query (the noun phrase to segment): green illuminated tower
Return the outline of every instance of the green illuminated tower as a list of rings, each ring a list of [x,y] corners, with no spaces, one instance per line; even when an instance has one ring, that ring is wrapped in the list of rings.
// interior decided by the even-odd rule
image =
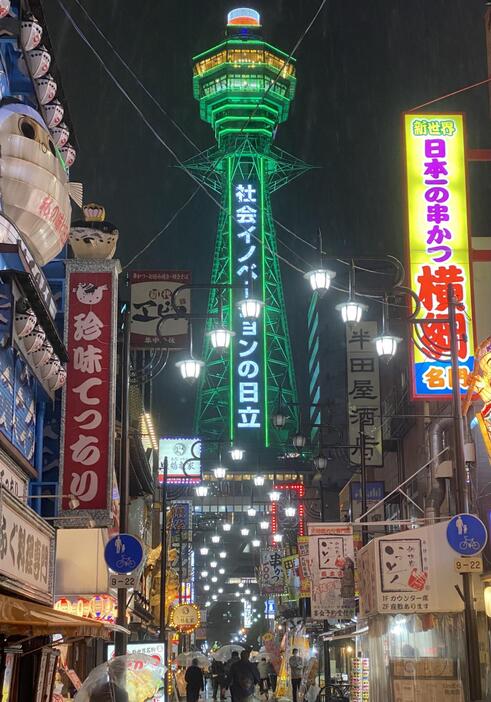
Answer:
[[[217,145],[185,163],[196,176],[220,195],[221,206],[211,283],[243,285],[243,290],[228,291],[222,298],[225,325],[235,333],[230,350],[219,357],[206,341],[203,358],[206,363],[206,371],[199,387],[195,420],[197,433],[206,438],[225,438],[245,447],[252,445],[278,448],[286,443],[288,434],[296,422],[297,392],[270,199],[270,194],[307,170],[308,165],[271,145],[278,125],[287,119],[296,84],[294,63],[286,54],[262,40],[259,14],[246,7],[229,12],[226,38],[222,43],[194,57],[194,97],[199,100],[201,117],[213,127]],[[236,303],[245,297],[260,299],[264,305],[258,322],[241,319]],[[290,406],[288,423],[283,430],[274,429],[270,418],[280,406]],[[211,291],[208,312],[216,314],[220,303],[217,291]]]

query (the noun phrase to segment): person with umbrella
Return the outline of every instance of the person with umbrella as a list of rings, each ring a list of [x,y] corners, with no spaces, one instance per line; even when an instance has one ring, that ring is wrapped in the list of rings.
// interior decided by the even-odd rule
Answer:
[[[214,658],[213,658],[211,666],[211,672],[213,696],[213,700],[216,701],[217,699],[218,690],[220,690],[220,700],[225,700],[225,693],[227,685],[227,676],[225,666],[223,662]]]
[[[198,659],[193,657],[191,666],[188,667],[185,674],[185,680],[187,685],[186,694],[187,702],[197,702],[201,691],[204,690],[204,679],[202,671],[198,664]]]
[[[231,679],[231,684],[230,689],[233,702],[253,702],[255,687],[260,681],[257,666],[250,662],[249,658],[250,652],[244,649],[240,655],[240,660],[232,665],[230,669]]]

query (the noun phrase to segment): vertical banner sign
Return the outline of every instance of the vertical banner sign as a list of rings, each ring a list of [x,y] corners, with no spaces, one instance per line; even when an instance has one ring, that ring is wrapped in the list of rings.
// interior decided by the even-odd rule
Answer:
[[[408,245],[411,288],[421,300],[421,318],[437,320],[448,317],[447,284],[452,283],[460,304],[456,312],[459,364],[459,380],[462,393],[466,391],[472,369],[474,348],[467,206],[466,171],[464,136],[464,119],[462,114],[411,114],[404,115],[405,125],[406,169],[408,216]],[[446,323],[427,323],[415,326],[412,346],[412,394],[414,399],[427,399],[440,400],[451,396],[450,328]]]
[[[262,337],[263,323],[263,313],[259,320],[247,320],[242,318],[239,312],[236,308],[232,313],[236,335],[234,346],[234,362],[232,368],[232,397],[231,408],[234,412],[230,434],[240,436],[245,444],[255,441],[259,435],[263,435],[266,418],[264,414],[264,392],[263,383],[265,370],[262,357],[263,341]],[[233,275],[233,284],[244,286],[244,292],[236,291],[235,300],[252,297],[262,300],[262,269],[263,265],[262,234],[261,188],[258,179],[235,179],[232,188]]]
[[[69,358],[67,380],[63,397],[63,415],[67,419],[62,425],[61,443],[62,449],[60,481],[62,495],[75,495],[80,503],[76,510],[70,510],[68,496],[61,499],[61,516],[69,517],[83,515],[94,520],[98,526],[110,525],[111,521],[112,480],[114,456],[114,408],[115,404],[117,265],[117,261],[75,261],[67,261],[67,277],[65,323],[65,337]],[[73,526],[80,526],[80,520],[75,519]]]
[[[309,556],[311,571],[311,618],[324,620],[329,618],[348,619],[355,615],[354,555],[353,534],[352,527],[338,523],[330,524],[312,523],[308,525],[309,537]]]
[[[173,350],[188,349],[189,343],[188,319],[168,319],[158,327],[160,321],[163,316],[171,315],[174,310],[171,303],[173,294],[180,286],[191,283],[191,271],[155,271],[130,271],[131,301],[131,347],[143,350],[154,347],[167,347]],[[191,290],[187,288],[179,292],[175,297],[175,305],[186,313],[190,313],[190,302]]]
[[[262,594],[281,594],[284,590],[284,574],[282,566],[282,555],[278,548],[266,548],[261,550],[260,559],[260,576],[259,581]]]
[[[360,431],[365,433],[365,460],[367,466],[383,466],[383,448],[382,443],[379,362],[373,339],[378,335],[377,322],[366,321],[356,324],[346,324],[348,404],[349,436],[349,445],[355,447],[350,450],[350,462],[355,465],[360,465],[361,454],[360,447]]]

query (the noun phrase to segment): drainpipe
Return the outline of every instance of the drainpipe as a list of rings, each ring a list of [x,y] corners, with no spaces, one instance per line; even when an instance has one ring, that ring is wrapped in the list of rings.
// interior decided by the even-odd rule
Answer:
[[[428,430],[429,457],[432,461],[428,475],[426,496],[425,503],[425,517],[433,522],[440,516],[440,509],[445,497],[445,479],[436,477],[437,469],[441,459],[438,455],[443,450],[443,432],[448,428],[452,426],[453,419],[449,417],[444,417],[430,424]]]
[[[36,409],[35,448],[35,468],[37,472],[36,489],[36,494],[38,495],[42,492],[43,470],[44,429],[44,423],[46,403],[44,402],[38,402]],[[33,500],[33,508],[40,516],[42,513],[42,499]]]

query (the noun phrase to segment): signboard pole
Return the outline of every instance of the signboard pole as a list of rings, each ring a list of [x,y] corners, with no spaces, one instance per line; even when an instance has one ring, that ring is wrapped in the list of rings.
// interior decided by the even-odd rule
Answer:
[[[454,429],[456,480],[456,505],[458,514],[469,511],[466,479],[464,423],[460,384],[457,329],[456,320],[456,307],[458,303],[454,290],[454,286],[450,283],[447,287],[448,306],[449,310],[450,344],[452,375],[452,397]],[[470,700],[481,700],[481,683],[479,647],[476,616],[472,594],[471,573],[462,573],[465,611],[467,655],[469,669]]]
[[[121,358],[121,375],[122,383],[121,406],[121,435],[120,440],[121,444],[119,485],[120,495],[120,533],[126,533],[128,524],[129,496],[129,395],[130,373],[130,308],[127,304],[124,319],[123,344]],[[118,609],[117,622],[121,627],[126,627],[126,601],[127,593],[126,589],[118,588]],[[115,636],[115,651],[117,656],[126,655],[128,638],[125,632],[117,632]]]
[[[360,436],[359,440],[360,448],[360,458],[361,502],[362,515],[365,515],[367,510],[367,483],[366,460],[366,452],[365,448],[366,444],[366,436],[364,430],[363,420],[360,417]],[[366,545],[368,541],[368,531],[366,526],[362,526],[362,544]],[[366,521],[366,516],[364,516],[362,521]]]

